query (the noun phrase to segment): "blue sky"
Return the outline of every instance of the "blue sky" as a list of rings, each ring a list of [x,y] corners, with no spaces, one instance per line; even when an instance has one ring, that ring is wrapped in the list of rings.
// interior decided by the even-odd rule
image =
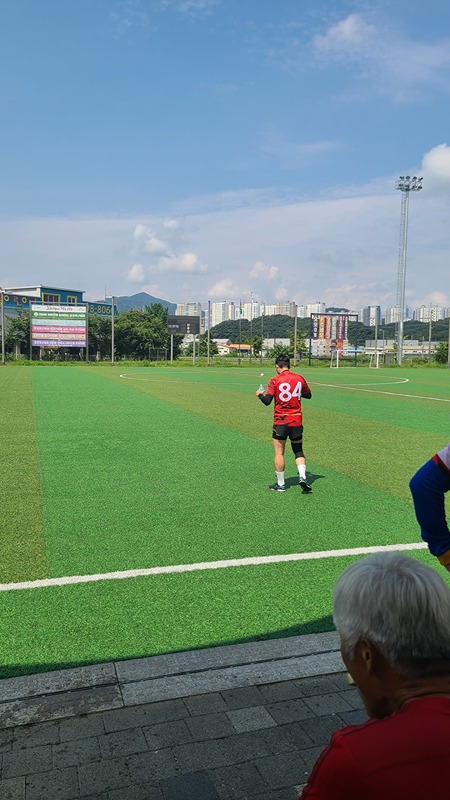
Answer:
[[[399,174],[423,174],[423,191],[410,197],[406,303],[450,305],[450,6],[437,0],[276,0],[5,0],[0,9],[0,78],[3,118],[0,128],[0,286],[42,284],[84,289],[90,298],[146,291],[174,302],[249,299],[251,294],[266,302],[289,299],[301,303],[318,301],[357,309],[366,304],[395,305],[400,221],[400,193],[393,188]]]

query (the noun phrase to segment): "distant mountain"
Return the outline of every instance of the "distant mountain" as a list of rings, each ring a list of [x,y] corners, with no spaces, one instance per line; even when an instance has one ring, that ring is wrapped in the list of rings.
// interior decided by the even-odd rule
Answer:
[[[141,292],[130,296],[122,296],[117,298],[117,302],[118,312],[126,311],[131,309],[142,310],[145,306],[149,306],[155,303],[158,303],[169,310],[169,314],[175,314],[177,304],[152,296],[145,292]]]

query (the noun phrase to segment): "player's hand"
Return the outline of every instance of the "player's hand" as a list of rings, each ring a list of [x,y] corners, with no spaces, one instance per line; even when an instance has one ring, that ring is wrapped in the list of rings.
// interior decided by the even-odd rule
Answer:
[[[257,397],[258,396],[262,394],[264,394],[264,392],[263,392],[259,389],[257,389],[255,393]]]

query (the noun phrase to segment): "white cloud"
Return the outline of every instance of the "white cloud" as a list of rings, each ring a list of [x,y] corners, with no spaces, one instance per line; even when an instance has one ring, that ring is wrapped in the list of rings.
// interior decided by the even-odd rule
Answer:
[[[168,271],[172,271],[184,273],[204,273],[208,271],[208,266],[200,261],[198,256],[196,253],[189,252],[176,256],[163,257],[159,259],[159,264],[161,268]]]
[[[262,261],[256,261],[250,271],[249,275],[253,278],[264,277],[270,280],[274,280],[277,276],[279,272],[279,268],[275,266],[269,266]]]
[[[207,289],[207,293],[210,298],[214,300],[218,299],[222,300],[233,299],[237,298],[240,292],[240,287],[231,278],[225,278],[220,280]]]
[[[144,281],[145,272],[144,274],[144,269],[142,264],[136,263],[130,269],[127,276],[129,281],[141,283]]]
[[[168,244],[156,236],[155,232],[149,227],[139,223],[135,228],[134,235],[135,240],[136,240],[146,253],[167,253],[168,249]]]
[[[190,16],[203,16],[208,15],[212,12],[213,8],[220,4],[221,0],[160,0],[160,7],[163,9],[173,9],[183,14]]]
[[[398,248],[400,223],[400,193],[394,190],[396,174],[365,185],[338,188],[322,196],[283,199],[254,193],[230,194],[230,203],[206,198],[202,211],[199,198],[184,204],[182,219],[166,213],[149,218],[89,217],[0,220],[0,286],[44,284],[85,290],[91,299],[103,298],[107,286],[108,294],[129,295],[147,286],[158,287],[151,293],[173,302],[214,299],[234,301],[252,294],[268,303],[292,298],[299,303],[322,301],[330,305],[343,305],[356,310],[367,304],[396,305]],[[406,289],[409,306],[436,303],[448,306],[448,272],[450,260],[450,195],[435,188],[450,182],[450,147],[439,143],[423,156],[423,173],[413,167],[409,174],[424,174],[424,190],[410,197]],[[154,242],[164,243],[166,250],[160,253]],[[178,224],[166,226],[168,218]]]
[[[279,303],[288,301],[290,295],[289,291],[284,284],[278,285],[275,291],[275,298]]]
[[[332,52],[351,56],[365,51],[371,44],[371,40],[376,39],[376,30],[373,25],[366,23],[364,19],[359,15],[355,14],[350,14],[349,16],[329,28],[325,35],[318,35],[314,37],[314,46],[319,52],[328,53]]]
[[[308,143],[299,142],[295,142],[280,134],[276,133],[268,133],[264,135],[263,140],[260,146],[260,150],[263,154],[275,157],[279,162],[282,169],[290,170],[299,169],[307,165],[322,161],[324,156],[337,147],[337,143],[330,141],[324,141]]]
[[[401,33],[384,23],[373,24],[360,14],[351,14],[332,26],[324,34],[313,37],[312,44],[313,53],[324,63],[336,61],[350,64],[357,67],[356,77],[359,81],[370,82],[374,91],[391,95],[397,102],[410,102],[422,96],[427,88],[437,87],[444,91],[449,92],[450,52],[450,39],[424,43],[408,39]]]
[[[422,162],[422,168],[424,180],[424,187],[427,191],[450,192],[450,147],[446,144],[441,144],[428,151],[424,156]]]

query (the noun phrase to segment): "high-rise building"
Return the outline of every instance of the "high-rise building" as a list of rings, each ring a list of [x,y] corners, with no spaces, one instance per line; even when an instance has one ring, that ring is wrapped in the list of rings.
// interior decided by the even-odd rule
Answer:
[[[235,306],[234,302],[222,301],[220,302],[215,302],[211,303],[211,327],[214,327],[222,322],[235,319]]]
[[[306,316],[310,316],[312,314],[325,314],[325,303],[320,302],[311,303],[306,305]]]
[[[379,305],[370,306],[364,307],[358,315],[358,319],[365,325],[370,327],[379,326],[381,322],[381,309]]]
[[[385,324],[398,323],[399,319],[399,310],[397,306],[392,307],[387,307],[385,314]]]
[[[422,322],[429,322],[431,317],[432,322],[440,320],[445,318],[445,309],[439,306],[427,306],[423,304],[418,308],[415,309],[413,313],[413,319]]]
[[[183,304],[177,304],[176,311],[176,315],[187,316],[201,316],[202,312],[202,307],[201,303],[197,302],[190,302]]]

